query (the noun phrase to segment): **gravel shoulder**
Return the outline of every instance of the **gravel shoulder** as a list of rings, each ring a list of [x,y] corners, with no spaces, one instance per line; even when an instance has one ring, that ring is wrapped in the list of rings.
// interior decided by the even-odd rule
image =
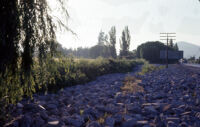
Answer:
[[[135,76],[143,81],[139,84],[144,88],[144,93],[130,93],[124,94],[121,88],[123,85],[123,79],[129,74],[111,74],[102,76],[93,81],[83,85],[78,85],[60,90],[57,94],[39,95],[34,95],[34,99],[31,101],[26,100],[17,104],[12,115],[16,118],[14,120],[6,125],[12,127],[55,127],[63,127],[67,126],[74,127],[99,127],[103,126],[114,127],[112,126],[121,127],[171,127],[186,127],[190,126],[195,127],[200,127],[200,69],[178,65],[173,65],[166,69],[160,70],[144,76]],[[129,75],[135,75],[135,71]]]

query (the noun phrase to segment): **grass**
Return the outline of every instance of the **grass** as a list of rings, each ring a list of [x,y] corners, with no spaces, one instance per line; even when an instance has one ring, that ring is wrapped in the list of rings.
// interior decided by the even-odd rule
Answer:
[[[142,81],[134,76],[127,75],[129,76],[125,77],[124,84],[123,88],[122,86],[121,89],[123,92],[123,93],[127,94],[125,93],[137,93],[144,92],[144,88],[138,84],[142,82]],[[144,62],[144,66],[143,64],[141,72],[137,73],[140,75],[143,75],[154,72],[155,71],[157,71],[165,68],[165,66],[157,66],[147,63],[149,62]]]
[[[100,124],[104,124],[106,119],[107,118],[113,115],[106,113],[105,112],[104,116],[101,117],[96,121]]]
[[[140,80],[133,76],[127,76],[124,81],[124,86],[120,88],[122,89],[121,90],[125,93],[133,93],[144,92],[144,88],[141,86],[137,84],[141,83],[141,80]]]
[[[155,71],[161,70],[165,68],[165,66],[161,65],[163,66],[157,66],[150,64],[147,62],[142,66],[142,68],[141,72],[137,73],[140,75],[144,75],[148,73],[151,73]]]
[[[39,91],[56,91],[62,88],[78,84],[83,84],[96,79],[96,77],[106,74],[115,73],[123,73],[132,71],[133,68],[138,65],[146,63],[145,62],[145,61],[141,59],[130,60],[122,59],[105,59],[101,58],[97,59],[75,59],[64,58],[57,60],[59,59],[49,61],[43,68],[37,64],[36,63],[34,71],[36,81],[36,85]]]

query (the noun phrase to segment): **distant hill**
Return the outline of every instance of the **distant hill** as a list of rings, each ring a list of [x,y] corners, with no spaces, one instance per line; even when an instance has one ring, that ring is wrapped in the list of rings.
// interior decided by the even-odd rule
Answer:
[[[200,56],[200,46],[196,45],[186,42],[178,42],[177,45],[178,43],[179,50],[183,50],[184,52],[184,58],[188,58],[192,56],[196,56],[194,57],[199,58]]]

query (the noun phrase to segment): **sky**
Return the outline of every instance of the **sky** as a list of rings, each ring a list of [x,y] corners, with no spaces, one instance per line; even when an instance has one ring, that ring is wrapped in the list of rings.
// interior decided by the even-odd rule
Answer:
[[[62,32],[58,32],[57,40],[66,48],[89,47],[96,45],[99,32],[102,30],[107,34],[112,26],[116,26],[117,32],[117,39],[118,43],[117,46],[119,49],[119,40],[121,36],[122,31],[125,26],[129,26],[129,29],[131,33],[131,43],[130,50],[136,49],[138,45],[148,41],[157,41],[161,39],[159,33],[164,32],[175,32],[177,41],[184,41],[198,45],[200,45],[200,2],[197,0],[68,0],[67,7],[70,17],[68,21],[68,26],[77,34],[76,36],[66,31]],[[54,0],[50,0],[52,4]]]

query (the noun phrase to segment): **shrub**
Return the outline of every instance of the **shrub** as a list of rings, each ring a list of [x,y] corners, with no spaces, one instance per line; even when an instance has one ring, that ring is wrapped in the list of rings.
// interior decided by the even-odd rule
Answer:
[[[165,66],[157,66],[150,64],[147,62],[142,66],[142,68],[141,72],[137,73],[140,75],[144,75],[148,73],[152,73],[154,71],[160,70],[165,68]]]

